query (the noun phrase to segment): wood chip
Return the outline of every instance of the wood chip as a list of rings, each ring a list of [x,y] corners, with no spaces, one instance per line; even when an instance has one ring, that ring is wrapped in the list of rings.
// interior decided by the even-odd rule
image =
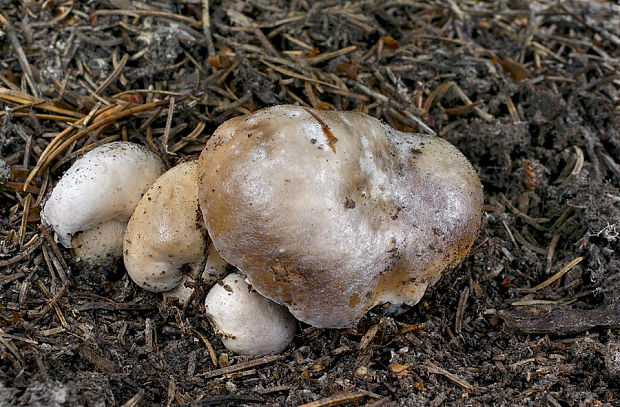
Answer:
[[[521,308],[513,310],[502,310],[498,314],[504,321],[507,328],[528,334],[546,334],[563,335],[574,334],[595,328],[614,329],[620,329],[620,304],[611,304],[608,306],[590,310],[578,309],[571,309],[566,306],[542,306],[527,308]]]

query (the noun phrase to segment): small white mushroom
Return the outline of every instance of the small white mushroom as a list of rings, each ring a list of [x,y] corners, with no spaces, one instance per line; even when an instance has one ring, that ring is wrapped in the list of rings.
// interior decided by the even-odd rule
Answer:
[[[192,161],[177,165],[158,178],[143,196],[129,222],[126,229],[123,251],[125,267],[133,281],[144,289],[155,292],[163,292],[173,290],[184,282],[187,275],[194,274],[193,270],[202,265],[207,247],[207,236],[198,207],[198,195],[196,170],[198,162]],[[214,272],[217,278],[222,276],[221,265],[216,265],[218,261],[223,262],[215,250],[210,257],[215,270],[204,269],[207,273]],[[183,283],[178,292],[171,295],[184,297],[183,289],[187,288]]]
[[[296,323],[292,315],[283,307],[261,296],[247,284],[243,275],[238,273],[232,273],[225,278],[221,284],[216,284],[207,295],[205,302],[206,313],[215,331],[221,338],[225,347],[234,353],[248,355],[262,355],[281,352],[292,342],[295,333]]]
[[[65,247],[74,249],[74,256],[90,264],[96,264],[108,257],[120,257],[122,253],[122,239],[126,224],[143,194],[164,169],[164,165],[160,158],[145,147],[127,142],[114,142],[97,147],[75,162],[65,173],[52,192],[41,212],[41,218],[44,225],[51,226],[55,232],[59,242]]]

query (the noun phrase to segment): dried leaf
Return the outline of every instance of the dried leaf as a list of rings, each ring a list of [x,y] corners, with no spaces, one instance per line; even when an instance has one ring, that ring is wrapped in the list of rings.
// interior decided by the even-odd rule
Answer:
[[[497,60],[497,58],[493,57],[492,60],[495,64],[499,64],[505,72],[506,72],[510,75],[512,79],[519,81],[531,77],[529,72],[523,65],[509,57],[507,57],[500,61]]]
[[[414,388],[419,391],[426,391],[425,387],[424,387],[423,383],[416,381],[414,381],[413,384]]]
[[[354,79],[356,78],[358,73],[358,69],[357,65],[352,64],[348,63],[339,63],[334,66],[334,71],[337,75],[344,76],[345,76],[350,79]]]
[[[411,373],[410,368],[411,370],[411,365],[394,364],[390,364],[389,367],[390,371],[396,375],[397,376],[401,377],[409,375]]]
[[[315,57],[318,53],[319,52],[317,47],[314,47],[306,56],[307,59]]]
[[[391,37],[388,36],[384,36],[380,38],[380,41],[384,43],[384,48],[394,50],[399,48],[399,44],[398,41]]]

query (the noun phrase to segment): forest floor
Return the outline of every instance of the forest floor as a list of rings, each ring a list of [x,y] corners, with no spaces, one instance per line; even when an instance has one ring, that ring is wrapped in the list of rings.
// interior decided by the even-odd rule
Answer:
[[[352,406],[618,406],[620,399],[620,6],[616,1],[339,0],[163,1],[104,0],[100,1],[0,1],[0,406],[273,405]],[[40,224],[40,205],[65,170],[86,151],[99,144],[121,139],[149,146],[170,165],[199,153],[214,129],[225,120],[270,105],[287,103],[320,108],[364,111],[401,130],[433,133],[452,142],[471,160],[485,188],[484,225],[470,255],[429,290],[419,304],[400,316],[386,316],[374,309],[354,329],[322,330],[300,323],[294,342],[283,354],[252,359],[227,352],[204,318],[204,289],[184,311],[133,285],[119,263],[102,270],[83,270]],[[114,116],[98,114],[116,108]]]

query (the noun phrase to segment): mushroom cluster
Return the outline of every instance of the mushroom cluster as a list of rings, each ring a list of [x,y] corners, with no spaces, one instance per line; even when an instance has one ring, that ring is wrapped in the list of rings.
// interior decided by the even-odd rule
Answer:
[[[276,106],[224,122],[209,139],[198,161],[184,162],[163,173],[163,165],[155,155],[131,143],[115,143],[95,149],[71,166],[52,194],[41,213],[44,223],[53,227],[61,243],[67,247],[106,246],[96,257],[121,250],[129,276],[142,288],[187,302],[198,278],[213,285],[204,302],[208,318],[228,350],[244,354],[280,353],[293,339],[296,319],[320,328],[353,327],[370,308],[382,303],[414,305],[445,271],[459,263],[471,247],[482,223],[482,186],[471,164],[453,145],[439,138],[400,132],[371,117],[357,112],[329,112],[294,106]],[[79,226],[71,212],[63,224],[61,212],[84,204],[62,202],[67,192],[56,192],[58,188],[75,185],[69,196],[92,195],[94,199]],[[115,238],[83,238],[79,244],[73,235],[105,230]],[[141,154],[135,163],[120,153],[127,149]],[[103,197],[115,203],[112,207],[102,208]],[[79,175],[79,181],[64,180]],[[238,269],[226,277],[227,269]],[[110,178],[122,174],[119,181]]]

